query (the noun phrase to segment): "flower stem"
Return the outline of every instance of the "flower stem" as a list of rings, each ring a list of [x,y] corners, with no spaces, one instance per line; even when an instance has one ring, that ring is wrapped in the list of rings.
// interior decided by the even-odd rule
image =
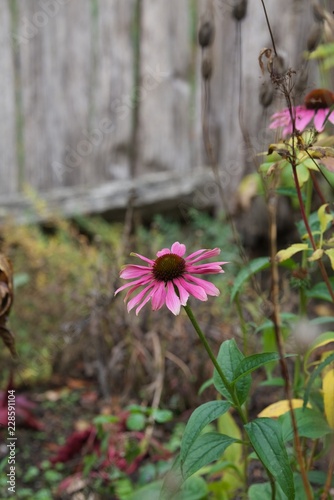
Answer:
[[[225,375],[218,363],[217,359],[213,353],[209,344],[207,341],[205,336],[197,322],[190,307],[185,304],[184,308],[194,328],[206,350],[212,362],[224,385],[230,394],[233,401],[234,406],[238,412],[244,424],[247,423],[247,419],[234,392],[232,385],[228,380]]]
[[[248,350],[248,344],[247,327],[243,314],[239,296],[239,294],[236,294],[235,301],[236,306],[240,322],[241,329],[242,333],[243,345],[243,352],[245,356],[247,356]]]
[[[302,198],[301,190],[298,179],[296,165],[295,163],[291,163],[293,174],[296,189],[298,197],[301,214],[303,220],[314,252],[317,248],[313,236],[312,232],[310,228],[307,216],[305,210]],[[324,265],[322,261],[318,259],[318,264],[324,281],[326,285],[333,302],[334,302],[334,292],[331,285]]]

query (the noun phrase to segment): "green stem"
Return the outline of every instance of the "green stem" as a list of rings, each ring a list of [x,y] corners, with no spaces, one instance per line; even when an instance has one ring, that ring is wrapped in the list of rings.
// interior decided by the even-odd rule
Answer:
[[[234,392],[233,386],[228,380],[222,370],[218,363],[216,358],[213,353],[210,346],[207,341],[205,336],[197,322],[190,307],[185,304],[184,308],[190,320],[193,325],[195,330],[198,335],[208,354],[212,362],[224,385],[230,394],[233,401],[234,406],[238,412],[244,424],[247,424],[247,419]]]
[[[311,175],[306,184],[306,188],[305,193],[306,197],[305,210],[305,216],[308,221],[311,211],[312,196],[313,190],[313,185]],[[300,301],[299,308],[301,316],[306,316],[307,312],[307,299],[305,287],[301,286],[299,291]],[[307,253],[305,250],[302,254],[301,268],[307,270],[308,266]]]
[[[266,469],[270,483],[271,487],[271,500],[275,500],[276,498],[276,485],[275,480],[272,474]]]
[[[294,372],[294,376],[293,387],[294,397],[298,397],[298,393],[299,381],[301,373],[300,366],[301,368],[301,359],[300,355],[298,355],[295,360]]]
[[[248,348],[248,341],[247,328],[246,323],[244,318],[240,301],[239,294],[236,294],[235,301],[236,306],[240,322],[241,329],[242,333],[243,345],[243,351],[245,356],[247,356]]]

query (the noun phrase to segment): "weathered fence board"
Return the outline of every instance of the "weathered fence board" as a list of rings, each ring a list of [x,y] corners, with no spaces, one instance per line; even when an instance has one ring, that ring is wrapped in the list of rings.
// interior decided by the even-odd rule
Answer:
[[[12,51],[11,40],[10,34],[12,30],[9,6],[8,2],[2,2],[0,10],[0,31],[1,35],[0,52],[0,107],[1,111],[0,132],[0,170],[1,174],[0,185],[0,197],[2,193],[10,193],[18,191],[18,180],[19,174],[17,162],[16,131],[16,118],[15,95],[16,83],[14,69],[14,59]]]
[[[82,131],[88,127],[89,111],[89,88],[91,72],[91,19],[89,3],[78,0],[72,0],[64,5],[58,5],[57,11],[53,17],[44,12],[39,3],[34,0],[28,0],[19,3],[19,20],[18,27],[20,59],[24,148],[24,164],[25,182],[38,190],[51,189],[60,185],[86,185],[91,170],[86,158],[84,144],[80,158],[74,151],[81,146]],[[31,23],[31,37],[26,39],[27,31],[25,19]],[[66,168],[60,166],[65,163]]]
[[[268,106],[259,105],[259,99],[265,89],[270,90],[267,77],[261,76],[257,58],[261,49],[272,46],[260,0],[248,0],[245,16],[237,21],[234,13],[235,0],[14,0],[0,4],[0,26],[4,35],[0,50],[0,102],[3,115],[0,138],[0,215],[12,211],[14,197],[21,208],[29,203],[24,194],[24,186],[29,185],[56,208],[69,207],[89,211],[125,207],[130,196],[136,197],[136,190],[154,174],[170,176],[178,200],[189,177],[203,183],[203,178],[194,174],[195,168],[209,164],[204,152],[201,126],[203,85],[200,70],[202,53],[197,46],[193,34],[205,9],[210,8],[215,24],[215,39],[212,51],[213,75],[211,82],[210,131],[220,171],[222,183],[231,199],[243,174],[254,168],[255,154],[264,149],[269,141],[268,118],[278,105],[278,97]],[[312,19],[311,0],[267,0],[266,4],[278,50],[290,67],[307,69],[297,73],[299,95],[308,83],[303,76],[308,75],[310,89],[317,85],[315,66],[306,67],[302,57]],[[198,185],[204,192],[204,204],[215,204],[219,202],[218,190],[214,188],[211,171],[207,166],[208,186]],[[148,192],[142,189],[136,203],[149,203]],[[128,196],[117,196],[112,184],[119,190],[122,182],[128,191]],[[77,190],[88,190],[84,202],[78,202]],[[103,192],[101,204],[96,201],[100,186]],[[155,188],[163,200],[159,179]],[[110,191],[109,203],[105,194],[104,184]],[[96,193],[91,197],[89,190],[94,188]],[[58,194],[64,189],[64,198]]]
[[[190,120],[191,116],[191,89],[190,74],[191,52],[190,29],[190,10],[188,1],[143,0],[142,7],[141,36],[141,82],[142,96],[139,106],[139,142],[137,170],[138,175],[148,171],[174,170],[185,173],[191,171],[191,154],[190,131],[193,125]],[[145,84],[149,74],[152,70],[155,82],[151,87]]]
[[[130,178],[130,150],[133,134],[133,98],[135,57],[134,50],[134,33],[136,22],[136,0],[129,0],[122,2],[115,0],[102,0],[98,2],[97,19],[94,47],[95,47],[92,87],[93,112],[91,134],[96,136],[96,144],[91,164],[91,170],[97,174],[94,184],[108,180],[125,180]]]

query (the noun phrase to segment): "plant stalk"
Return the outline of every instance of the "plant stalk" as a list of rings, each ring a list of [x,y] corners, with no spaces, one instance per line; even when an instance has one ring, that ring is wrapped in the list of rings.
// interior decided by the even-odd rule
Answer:
[[[271,318],[273,322],[277,348],[279,353],[282,376],[284,380],[286,397],[289,403],[289,407],[291,418],[294,437],[294,444],[297,460],[299,465],[307,500],[312,500],[313,496],[306,472],[298,430],[294,411],[292,403],[292,392],[290,378],[285,353],[284,342],[281,330],[280,323],[279,290],[279,279],[278,264],[276,259],[277,249],[277,225],[276,221],[277,203],[277,197],[273,194],[269,194],[268,199],[270,242],[271,266],[272,290],[272,313]]]
[[[302,198],[301,190],[298,179],[296,166],[295,162],[291,164],[293,173],[294,180],[299,202],[301,213],[302,218],[306,228],[311,244],[314,251],[317,249],[309,224]],[[334,303],[334,292],[332,288],[323,262],[320,259],[317,261],[324,281],[326,285],[331,297]]]
[[[205,336],[197,322],[190,307],[185,304],[184,308],[194,328],[206,350],[223,383],[230,394],[234,405],[238,412],[242,420],[243,424],[247,424],[247,419],[234,392],[232,385],[228,380],[222,370],[218,363],[216,358],[212,351],[210,346],[207,341]]]

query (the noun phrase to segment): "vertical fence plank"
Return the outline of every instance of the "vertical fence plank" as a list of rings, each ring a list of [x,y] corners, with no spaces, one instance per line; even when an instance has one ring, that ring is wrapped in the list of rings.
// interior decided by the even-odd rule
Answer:
[[[137,175],[150,172],[166,171],[189,172],[191,168],[190,161],[191,156],[190,133],[190,75],[191,53],[190,30],[190,16],[189,3],[184,1],[172,0],[168,2],[161,0],[142,0],[141,42],[141,67],[140,74],[141,96],[139,108],[139,144],[138,161],[136,167]]]
[[[24,165],[26,182],[38,190],[47,190],[57,186],[86,184],[89,178],[89,168],[85,146],[83,132],[88,127],[89,105],[89,91],[91,52],[91,16],[89,3],[78,0],[72,0],[63,4],[54,3],[55,9],[48,13],[42,9],[41,3],[36,0],[28,0],[19,3],[18,36],[21,65],[22,97],[24,132]]]
[[[92,94],[93,108],[92,129],[95,133],[97,144],[94,155],[94,171],[100,181],[128,179],[130,175],[130,168],[129,163],[133,126],[134,58],[135,0],[128,0],[124,2],[117,0],[98,0],[97,5],[97,21],[95,37],[94,77],[92,83]]]
[[[14,62],[12,48],[12,42],[11,31],[12,33],[11,19],[8,2],[2,2],[0,10],[0,31],[1,35],[0,52],[0,107],[1,111],[0,130],[0,194],[9,194],[15,192],[18,188],[18,167],[16,149],[16,123],[15,90],[16,86],[14,68]]]

